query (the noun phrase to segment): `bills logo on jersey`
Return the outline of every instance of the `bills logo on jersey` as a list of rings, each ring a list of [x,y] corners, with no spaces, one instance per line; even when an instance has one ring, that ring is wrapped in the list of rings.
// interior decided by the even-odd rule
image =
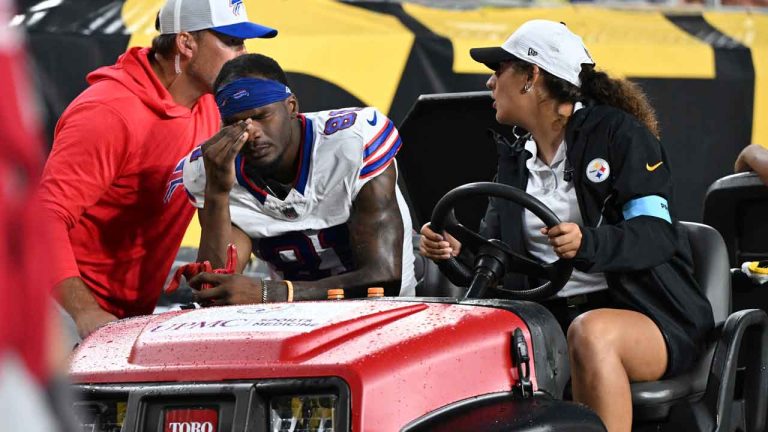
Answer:
[[[238,16],[239,16],[240,13],[243,7],[243,0],[230,0],[230,6],[232,10],[233,15]]]
[[[183,188],[183,170],[185,159],[186,158],[182,158],[177,164],[174,170],[171,174],[169,178],[164,196],[163,203],[168,204],[171,200],[173,196],[177,189]]]

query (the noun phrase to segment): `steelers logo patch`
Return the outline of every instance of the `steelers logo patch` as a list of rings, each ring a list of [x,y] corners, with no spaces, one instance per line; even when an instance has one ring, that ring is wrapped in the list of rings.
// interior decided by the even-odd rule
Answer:
[[[610,167],[606,160],[600,158],[596,158],[589,162],[586,169],[586,176],[591,182],[598,183],[605,181],[609,177],[610,173]]]

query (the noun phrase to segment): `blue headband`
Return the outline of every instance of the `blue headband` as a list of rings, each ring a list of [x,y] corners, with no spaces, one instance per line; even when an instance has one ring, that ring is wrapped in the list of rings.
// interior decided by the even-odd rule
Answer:
[[[217,92],[215,97],[221,116],[223,120],[231,117],[239,113],[261,107],[276,102],[284,100],[291,95],[290,89],[286,86],[279,82],[272,80],[256,78],[240,78],[225,85]]]

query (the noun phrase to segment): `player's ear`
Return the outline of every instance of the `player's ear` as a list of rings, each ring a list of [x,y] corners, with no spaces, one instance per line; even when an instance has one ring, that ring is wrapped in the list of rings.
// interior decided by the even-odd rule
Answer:
[[[298,100],[295,95],[291,94],[286,100],[286,105],[289,115],[291,119],[295,119],[300,111],[299,110],[299,105]]]

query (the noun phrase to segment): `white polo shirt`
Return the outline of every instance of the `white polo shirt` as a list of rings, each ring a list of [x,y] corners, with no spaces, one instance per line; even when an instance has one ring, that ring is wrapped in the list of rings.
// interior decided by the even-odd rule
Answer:
[[[534,155],[526,161],[526,165],[529,171],[529,175],[526,192],[542,201],[549,208],[564,222],[570,222],[582,225],[583,220],[578,204],[573,181],[566,182],[564,178],[565,172],[567,144],[564,140],[560,145],[550,166],[546,164],[537,157],[537,150],[536,143],[531,139],[525,144],[525,149]],[[545,262],[550,263],[559,259],[548,241],[548,237],[542,234],[540,230],[545,226],[541,220],[528,210],[524,210],[523,223],[524,244],[530,254]],[[607,282],[603,273],[585,273],[574,269],[570,279],[556,297],[566,297],[607,289]]]

